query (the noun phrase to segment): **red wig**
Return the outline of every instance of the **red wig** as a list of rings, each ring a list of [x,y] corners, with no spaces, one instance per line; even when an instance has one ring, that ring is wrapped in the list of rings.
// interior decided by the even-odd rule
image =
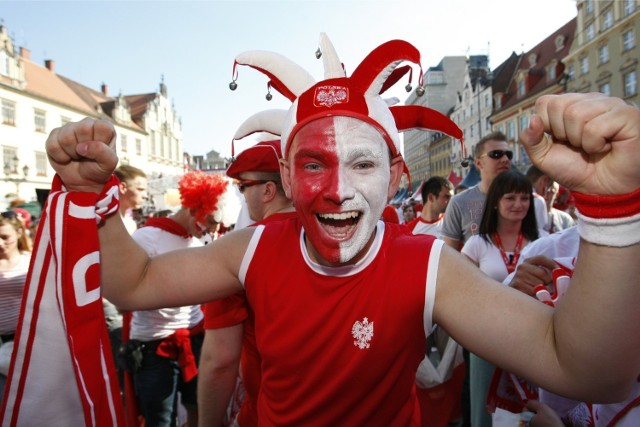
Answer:
[[[228,187],[228,181],[221,175],[210,175],[198,170],[186,173],[179,181],[179,189],[182,206],[192,211],[196,220],[201,223],[204,223],[207,216],[214,213],[219,209],[218,205],[218,201]]]

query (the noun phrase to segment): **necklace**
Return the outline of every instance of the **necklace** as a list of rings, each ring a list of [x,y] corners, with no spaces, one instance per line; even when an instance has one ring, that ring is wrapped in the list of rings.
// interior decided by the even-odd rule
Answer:
[[[499,250],[504,262],[507,269],[508,273],[512,273],[515,269],[519,258],[523,240],[523,233],[519,232],[515,247],[513,256],[507,256],[506,252],[503,247],[499,234],[496,232],[493,236],[494,241],[496,245]]]

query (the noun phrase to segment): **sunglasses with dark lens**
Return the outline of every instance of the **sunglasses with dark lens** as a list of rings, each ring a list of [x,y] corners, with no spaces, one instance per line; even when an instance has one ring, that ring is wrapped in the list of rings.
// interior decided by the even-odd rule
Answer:
[[[481,156],[482,157],[487,156],[491,158],[496,160],[501,159],[505,154],[509,160],[512,160],[513,156],[513,152],[510,150],[493,150],[488,152]]]
[[[14,219],[18,217],[18,215],[16,212],[12,211],[5,211],[0,214],[3,218],[10,219]]]
[[[237,183],[240,193],[244,193],[245,189],[253,186],[267,183],[270,180],[238,180],[238,183]]]

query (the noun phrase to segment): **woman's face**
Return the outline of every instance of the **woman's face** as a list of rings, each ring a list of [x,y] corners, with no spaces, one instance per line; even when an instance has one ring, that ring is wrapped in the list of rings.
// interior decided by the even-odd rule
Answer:
[[[0,226],[0,255],[8,255],[13,251],[17,250],[18,245],[18,241],[20,234],[16,230],[11,224],[4,224]]]
[[[525,217],[529,208],[531,195],[528,193],[506,193],[501,198],[498,205],[498,211],[500,220],[517,221],[522,221]]]

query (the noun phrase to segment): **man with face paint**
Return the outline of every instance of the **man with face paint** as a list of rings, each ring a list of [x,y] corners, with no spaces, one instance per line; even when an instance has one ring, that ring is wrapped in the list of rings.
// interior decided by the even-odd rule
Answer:
[[[640,111],[618,99],[596,94],[573,94],[541,97],[521,140],[534,164],[584,197],[576,199],[584,210],[581,251],[570,293],[555,311],[491,280],[459,254],[431,236],[412,235],[403,227],[378,221],[387,201],[395,194],[405,167],[399,153],[398,129],[416,125],[381,100],[382,84],[370,84],[390,75],[386,63],[396,66],[401,58],[419,62],[417,51],[408,43],[395,40],[376,49],[349,78],[330,73],[319,83],[300,78],[286,87],[271,71],[272,85],[295,99],[282,128],[283,159],[281,166],[283,185],[298,211],[298,219],[237,230],[202,248],[170,252],[152,259],[131,240],[117,216],[108,216],[99,229],[103,292],[123,307],[138,309],[191,304],[224,297],[244,289],[256,317],[256,340],[263,368],[258,407],[260,425],[419,425],[414,388],[415,372],[424,354],[426,336],[436,322],[467,349],[556,393],[592,400],[622,399],[640,370],[640,344],[635,325],[640,323],[638,277],[640,273],[638,235],[628,230],[638,228],[637,190],[640,185]],[[69,191],[101,192],[116,163],[115,132],[110,123],[88,119],[54,130],[46,142],[49,159]],[[443,129],[446,121],[428,113],[435,128]],[[344,72],[340,61],[329,61],[332,70]],[[607,348],[607,352],[593,352],[593,341]],[[400,111],[425,111],[419,107]],[[601,305],[614,308],[603,313]],[[401,56],[385,62],[391,54]]]
[[[177,415],[177,398],[180,391],[181,402],[186,409],[189,425],[196,425],[198,419],[197,410],[197,364],[203,339],[203,314],[199,304],[132,312],[129,349],[137,348],[141,356],[133,373],[133,381],[141,412],[148,426],[174,426]],[[199,239],[206,233],[214,233],[221,222],[229,226],[234,215],[231,183],[220,176],[208,175],[200,171],[188,172],[180,181],[179,185],[182,207],[175,213],[167,217],[150,218],[145,225],[134,233],[132,237],[151,257],[179,249],[199,247],[203,245]]]

